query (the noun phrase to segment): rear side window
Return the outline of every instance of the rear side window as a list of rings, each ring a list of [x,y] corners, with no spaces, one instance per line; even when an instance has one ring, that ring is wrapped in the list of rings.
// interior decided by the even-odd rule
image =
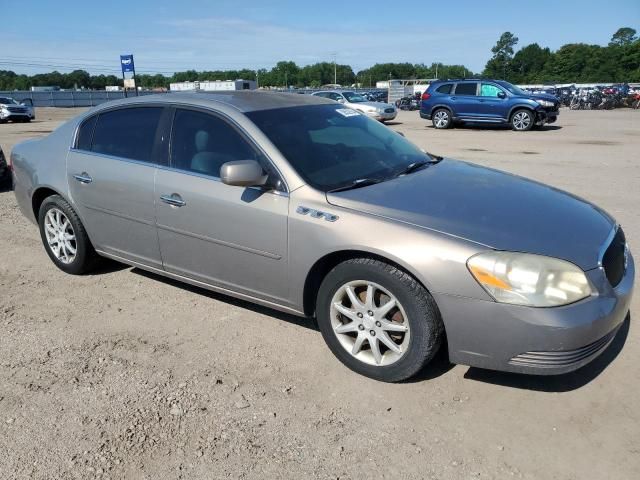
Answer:
[[[97,118],[97,116],[95,115],[90,118],[84,121],[78,130],[76,144],[75,148],[88,151],[91,149],[91,145],[92,137]]]
[[[450,94],[453,86],[453,84],[446,84],[439,86],[436,90],[436,92],[444,94]]]
[[[477,83],[459,83],[456,87],[455,94],[460,95],[470,95],[475,96],[476,94],[477,87]]]
[[[94,152],[138,161],[151,162],[156,133],[162,111],[162,107],[133,107],[106,112],[99,114],[94,130],[91,150]]]
[[[223,164],[230,161],[252,159],[264,164],[258,153],[240,134],[237,130],[219,117],[202,112],[190,110],[178,109],[175,114],[171,147],[171,165],[175,168],[216,177],[220,177],[220,169]]]

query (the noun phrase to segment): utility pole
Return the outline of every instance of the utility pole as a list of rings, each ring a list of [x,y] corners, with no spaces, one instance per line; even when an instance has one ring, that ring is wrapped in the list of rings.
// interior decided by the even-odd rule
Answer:
[[[335,53],[331,53],[332,58],[333,56],[334,70],[334,85],[337,85],[337,66],[336,61],[337,53],[333,52]]]
[[[435,77],[436,79],[440,78],[438,76],[438,63],[436,63],[436,68]]]

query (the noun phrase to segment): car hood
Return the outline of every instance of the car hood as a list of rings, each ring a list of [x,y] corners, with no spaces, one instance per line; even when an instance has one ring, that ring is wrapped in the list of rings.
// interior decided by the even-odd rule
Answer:
[[[555,96],[550,94],[541,93],[539,94],[532,94],[527,97],[533,100],[539,100],[537,99],[544,100],[553,102],[557,102],[558,100],[559,99]]]
[[[603,210],[575,196],[546,185],[503,172],[459,161],[446,159],[419,171],[396,179],[357,189],[327,194],[327,199],[331,204],[442,232],[500,250],[527,252],[568,260],[586,270],[597,267],[601,251],[615,224],[614,220]]]

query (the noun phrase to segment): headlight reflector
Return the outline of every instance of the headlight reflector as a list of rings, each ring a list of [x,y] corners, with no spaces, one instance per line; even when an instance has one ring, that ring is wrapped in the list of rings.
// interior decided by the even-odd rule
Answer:
[[[548,307],[564,305],[583,299],[591,294],[591,288],[584,271],[570,262],[550,257],[524,253],[497,251],[492,251],[479,254],[472,257],[467,261],[467,266],[474,277],[480,284],[497,302],[538,307]]]
[[[539,100],[536,100],[537,103],[544,107],[553,107],[554,105],[554,103],[550,101],[538,99]]]

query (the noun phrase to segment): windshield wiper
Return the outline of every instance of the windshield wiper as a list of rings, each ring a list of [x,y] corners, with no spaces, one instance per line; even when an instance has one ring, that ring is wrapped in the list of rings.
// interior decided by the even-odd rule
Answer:
[[[404,168],[399,172],[396,175],[396,177],[412,173],[434,162],[422,161],[417,161],[411,163]]]
[[[379,183],[383,180],[372,178],[361,178],[353,181],[346,185],[341,186],[327,191],[327,193],[331,193],[343,191],[350,190],[367,186]]]

